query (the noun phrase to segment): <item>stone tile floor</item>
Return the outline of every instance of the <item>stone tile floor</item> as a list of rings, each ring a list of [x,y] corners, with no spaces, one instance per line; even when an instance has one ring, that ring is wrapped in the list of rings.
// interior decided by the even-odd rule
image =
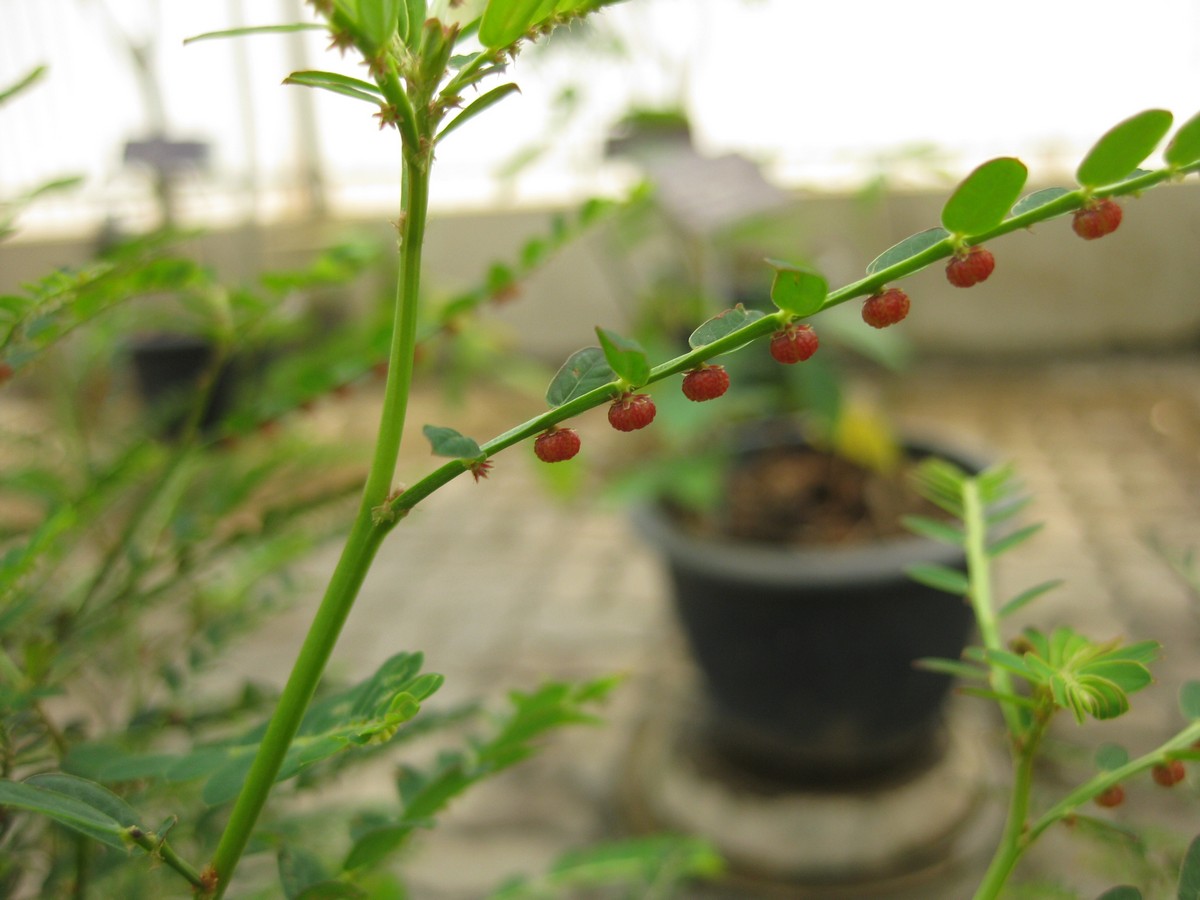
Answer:
[[[606,709],[607,726],[562,731],[542,755],[465,796],[417,846],[407,869],[419,900],[469,900],[512,873],[536,873],[562,850],[627,832],[621,799],[629,789],[629,750],[642,724],[663,715],[664,686],[686,678],[689,670],[671,620],[663,575],[620,511],[549,502],[518,451],[508,451],[486,483],[460,479],[422,506],[386,544],[336,652],[334,668],[347,675],[363,674],[397,649],[425,650],[428,669],[448,676],[441,703],[483,696],[499,702],[508,688],[531,688],[544,678],[588,678],[622,671],[629,676]],[[1173,548],[1200,547],[1200,357],[1187,355],[1025,363],[931,363],[899,382],[878,388],[903,422],[1013,461],[1035,500],[1028,516],[1047,523],[1040,536],[1005,560],[998,574],[1001,595],[1056,576],[1067,584],[1029,608],[1023,621],[1045,628],[1064,621],[1093,636],[1157,637],[1167,645],[1155,686],[1135,699],[1134,712],[1116,724],[1061,728],[1062,748],[1041,774],[1048,790],[1089,760],[1071,748],[1115,739],[1143,749],[1175,730],[1175,691],[1184,680],[1200,676],[1200,605],[1146,543],[1151,533]],[[1022,874],[1057,873],[1089,897],[1113,882],[1096,845],[1054,832]],[[1131,790],[1130,802],[1115,815],[1123,821],[1164,824],[1185,834],[1200,832],[1200,797],[1192,786],[1165,796],[1150,786]],[[244,668],[266,674],[289,664],[308,614],[303,604],[274,627],[274,643],[240,660]],[[868,892],[825,893],[759,888],[692,889],[695,897],[870,897]],[[963,880],[919,886],[904,897],[951,898],[970,896]],[[315,581],[333,565],[332,550],[309,566]],[[483,435],[491,411],[475,412]],[[993,767],[997,785],[1006,777],[1002,760]],[[987,734],[995,725],[984,717],[977,727]],[[598,428],[584,439],[606,439]]]

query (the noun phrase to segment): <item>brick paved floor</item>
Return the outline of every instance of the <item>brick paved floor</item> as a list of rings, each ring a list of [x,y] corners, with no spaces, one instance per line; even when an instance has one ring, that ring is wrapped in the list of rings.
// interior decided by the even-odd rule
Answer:
[[[623,832],[620,804],[630,745],[641,722],[661,714],[662,686],[687,675],[687,664],[670,618],[664,582],[655,559],[639,544],[622,512],[548,502],[520,451],[508,451],[486,483],[461,478],[429,501],[386,544],[336,652],[335,668],[349,676],[365,672],[399,649],[423,649],[430,669],[447,675],[442,703],[482,696],[500,702],[507,688],[530,688],[543,678],[586,678],[620,671],[629,676],[607,709],[608,726],[562,732],[540,757],[479,788],[454,806],[436,830],[420,840],[408,869],[419,900],[469,900],[512,873],[538,871],[560,851]],[[1036,500],[1028,516],[1048,523],[1039,538],[1005,560],[998,573],[1001,595],[1052,577],[1066,578],[1066,585],[1030,608],[1024,621],[1044,628],[1065,620],[1091,636],[1159,637],[1167,646],[1156,686],[1136,698],[1132,715],[1117,724],[1059,728],[1062,747],[1040,775],[1049,789],[1089,762],[1070,747],[1117,739],[1145,749],[1176,727],[1175,694],[1180,682],[1200,674],[1198,604],[1145,542],[1150,531],[1172,547],[1200,547],[1200,359],[1191,356],[1019,364],[932,364],[881,390],[908,424],[1012,460]],[[1121,818],[1199,832],[1200,800],[1191,787],[1166,797],[1149,787],[1134,790]],[[1056,871],[1087,891],[1115,882],[1079,873],[1097,868],[1094,845],[1054,833],[1022,874]],[[268,673],[292,655],[307,616],[303,605],[276,627],[274,645],[242,663]],[[909,895],[930,898],[964,896],[961,882]],[[333,564],[329,553],[310,564],[315,579]],[[752,897],[766,894],[726,892],[723,897]]]

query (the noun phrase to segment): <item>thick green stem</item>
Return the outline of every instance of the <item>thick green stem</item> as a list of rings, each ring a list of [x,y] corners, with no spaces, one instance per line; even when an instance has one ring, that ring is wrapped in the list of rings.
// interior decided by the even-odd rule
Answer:
[[[1008,731],[1013,762],[1013,781],[1010,791],[1008,812],[1002,836],[988,869],[975,895],[976,900],[996,897],[1011,873],[1027,843],[1028,818],[1034,759],[1048,719],[1045,715],[1037,716],[1032,729],[1023,720],[1020,711],[1010,703],[1001,701],[1000,706]],[[969,584],[968,594],[983,646],[990,650],[1004,649],[992,600],[991,559],[987,547],[987,516],[978,483],[969,478],[963,485],[963,516]],[[1014,693],[1011,677],[1005,669],[992,665],[989,674],[990,687],[998,694],[1008,696]]]
[[[416,311],[420,280],[421,247],[427,213],[429,177],[429,154],[410,153],[406,155],[401,233],[402,267],[398,284],[384,405],[372,463],[356,518],[332,577],[306,637],[214,855],[208,878],[215,882],[215,897],[223,896],[270,793],[291,744],[301,724],[337,640],[386,531],[375,520],[375,509],[386,501],[395,472],[411,384],[416,331]]]
[[[974,900],[992,900],[999,895],[1021,856],[1031,841],[1028,825],[1028,820],[1033,778],[1033,769],[1038,746],[1044,733],[1047,720],[1043,718],[1026,736],[1019,746],[1014,749],[1013,766],[1013,782],[1010,791],[1008,812],[1002,836],[987,870],[974,896]]]

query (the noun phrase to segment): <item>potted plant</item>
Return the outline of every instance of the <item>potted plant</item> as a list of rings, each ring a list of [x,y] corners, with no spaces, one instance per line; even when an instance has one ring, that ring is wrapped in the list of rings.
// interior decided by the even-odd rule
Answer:
[[[32,733],[25,756],[0,758],[0,830],[23,836],[47,819],[63,827],[73,845],[52,855],[74,878],[58,882],[81,896],[92,873],[88,848],[103,847],[106,873],[132,859],[173,879],[176,888],[209,898],[255,889],[245,855],[270,850],[277,854],[280,888],[286,896],[404,896],[404,889],[389,864],[463,789],[529,755],[545,729],[587,718],[587,710],[613,686],[608,679],[581,685],[554,684],[512,697],[512,710],[491,733],[419,770],[401,769],[395,801],[350,819],[320,814],[307,832],[285,816],[262,828],[280,791],[338,771],[343,762],[392,748],[442,680],[421,670],[420,654],[399,653],[360,684],[320,695],[326,664],[384,539],[411,526],[408,515],[435,492],[468,474],[481,481],[504,451],[526,442],[541,463],[557,464],[578,455],[582,442],[570,420],[599,408],[618,432],[638,431],[654,422],[656,405],[643,388],[681,376],[685,393],[715,401],[727,386],[710,361],[751,344],[768,342],[775,360],[796,365],[815,349],[805,319],[861,297],[872,324],[895,324],[906,308],[895,282],[947,258],[955,277],[980,270],[981,245],[1030,225],[1069,214],[1084,237],[1097,237],[1114,228],[1118,198],[1191,173],[1200,165],[1200,116],[1175,131],[1161,167],[1135,172],[1171,128],[1171,115],[1155,109],[1125,121],[1103,137],[1079,169],[1079,188],[1021,198],[1025,167],[1009,157],[983,164],[961,183],[943,212],[941,228],[915,235],[881,256],[864,278],[832,291],[822,275],[778,263],[772,310],[756,315],[735,307],[699,327],[688,351],[654,365],[638,344],[606,328],[597,329],[598,345],[574,353],[550,383],[548,408],[482,443],[449,427],[428,424],[422,431],[441,461],[404,487],[395,483],[417,348],[423,240],[435,150],[464,124],[516,90],[512,82],[471,94],[526,44],[605,5],[587,0],[490,0],[479,15],[450,8],[433,17],[422,0],[319,0],[315,5],[336,46],[362,55],[370,81],[324,71],[293,72],[288,82],[332,91],[368,103],[382,124],[398,131],[404,174],[399,228],[401,257],[377,442],[354,510],[346,522],[343,550],[268,721],[238,730],[219,715],[212,740],[194,739],[204,718],[189,719],[179,747],[164,746],[154,728],[136,733],[143,746],[130,749],[126,730],[73,755],[77,736],[48,715],[43,704],[64,630],[54,600],[30,589],[27,575],[72,524],[73,505],[4,556],[6,615],[37,618],[37,637],[0,654],[9,721]],[[953,659],[939,669],[983,679],[1013,725],[1014,799],[999,850],[976,897],[994,900],[1032,838],[1133,775],[1173,766],[1200,735],[1200,703],[1185,705],[1191,723],[1166,742],[1087,781],[1035,819],[1030,812],[1030,774],[1044,723],[1056,709],[1108,716],[1124,711],[1128,694],[1148,684],[1149,649],[1026,636],[1026,644],[1005,649],[986,592],[987,518],[1003,478],[930,479],[930,493],[962,526],[925,517],[918,528],[965,549],[971,574],[934,568],[927,578],[971,597],[983,646],[967,665]],[[76,308],[49,284],[4,302],[3,379],[22,372],[56,336],[48,325],[76,325],[83,309],[97,315],[102,302]],[[207,445],[192,443],[172,454],[151,490],[138,492],[133,525],[117,529],[115,558],[145,567],[142,538]],[[151,818],[142,806],[149,785],[197,783],[174,794],[167,819]],[[149,574],[188,575],[195,534],[184,531],[178,556]],[[217,461],[192,493],[228,488]],[[123,595],[110,607],[114,616],[138,608]],[[298,481],[284,483],[284,500],[295,503]],[[102,497],[88,494],[82,512],[95,512]],[[93,272],[75,276],[75,291],[88,286]],[[202,530],[216,542],[228,536],[213,525]],[[1020,695],[1017,679],[1028,682],[1032,696]]]

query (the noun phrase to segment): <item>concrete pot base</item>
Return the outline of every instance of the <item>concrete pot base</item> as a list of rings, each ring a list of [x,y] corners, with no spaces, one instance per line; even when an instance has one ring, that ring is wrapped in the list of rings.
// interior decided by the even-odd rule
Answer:
[[[719,897],[872,898],[879,900],[962,900],[980,876],[1003,824],[1003,795],[993,795],[994,779],[1007,768],[990,750],[985,738],[993,726],[964,705],[954,704],[941,733],[942,752],[925,769],[831,789],[775,783],[747,773],[719,759],[704,742],[701,716],[679,703],[685,711],[673,718],[662,716],[649,719],[639,731],[629,753],[624,805],[632,825],[640,831],[669,831],[706,837],[724,854],[729,872]]]

